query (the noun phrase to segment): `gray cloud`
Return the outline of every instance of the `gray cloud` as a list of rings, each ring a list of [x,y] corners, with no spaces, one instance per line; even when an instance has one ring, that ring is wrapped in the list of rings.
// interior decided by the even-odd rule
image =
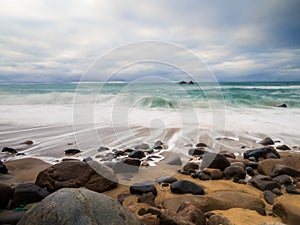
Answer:
[[[174,42],[186,47],[203,59],[221,81],[248,80],[299,80],[300,60],[300,15],[297,11],[300,7],[300,2],[296,0],[236,1],[202,1],[194,0],[180,1],[160,0],[148,1],[142,0],[138,1],[128,0],[100,1],[90,0],[60,1],[30,0],[24,1],[13,0],[0,2],[0,82],[61,82],[78,80],[91,63],[111,49],[129,42],[145,40],[157,40]],[[122,79],[136,79],[140,73],[151,74],[158,74],[162,76],[180,78],[173,69],[158,66],[140,65],[139,70],[135,67],[126,70]],[[128,51],[128,59],[133,54],[143,54]],[[112,64],[108,63],[107,68]]]

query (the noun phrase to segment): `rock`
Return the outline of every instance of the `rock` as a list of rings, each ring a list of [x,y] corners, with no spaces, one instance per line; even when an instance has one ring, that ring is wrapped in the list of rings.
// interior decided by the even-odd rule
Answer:
[[[174,153],[168,157],[164,160],[166,164],[171,165],[182,165],[182,161],[179,155],[175,153]]]
[[[109,148],[104,146],[102,146],[98,148],[98,152],[106,151],[110,149]]]
[[[162,145],[163,147],[163,142],[159,140],[158,141],[157,140],[153,146],[153,149],[163,149]]]
[[[0,224],[7,225],[16,225],[21,218],[25,213],[27,211],[18,211],[12,210],[8,210],[6,211],[0,212]]]
[[[17,225],[41,225],[48,224],[57,225],[61,224],[68,225],[73,225],[77,224],[84,225],[100,224],[111,225],[142,225],[143,223],[127,210],[122,207],[119,203],[106,195],[97,193],[83,188],[76,189],[70,188],[62,189],[54,193],[47,197],[36,206],[26,212]]]
[[[285,150],[291,150],[291,148],[286,145],[278,145],[280,146],[276,146],[276,149],[287,151]]]
[[[246,170],[247,174],[250,176],[254,176],[255,175],[254,172],[253,168],[248,166],[247,165]]]
[[[230,179],[232,178],[237,180],[244,179],[245,179],[246,175],[246,172],[242,167],[238,166],[230,166],[226,168],[225,167],[224,174],[226,179]]]
[[[280,156],[276,150],[272,147],[270,146],[268,147],[260,148],[256,149],[248,150],[244,152],[244,157],[245,159],[249,159],[250,157],[254,157],[257,162],[259,158],[264,158],[264,159],[268,158],[266,157],[268,153],[273,153],[279,160]]]
[[[207,172],[203,171],[201,171],[197,172],[197,173],[192,175],[193,178],[199,178],[201,180],[210,180],[210,176]]]
[[[141,160],[140,159],[132,158],[126,158],[121,161],[114,164],[113,169],[115,173],[134,173],[138,172],[140,164],[141,164]]]
[[[141,166],[147,167],[150,166],[148,162],[147,161],[143,161],[141,164]]]
[[[145,203],[151,206],[154,206],[154,202],[155,198],[154,194],[151,192],[147,192],[149,193],[146,193],[138,197],[138,203]]]
[[[271,190],[275,188],[276,188],[280,189],[281,185],[277,182],[272,180],[272,178],[268,176],[262,175],[256,175],[255,177],[254,175],[250,181],[251,184],[257,188],[263,191],[266,190]]]
[[[277,160],[271,159],[266,159],[261,161],[260,161],[257,169],[260,174],[262,174],[270,176],[271,172],[273,168],[277,163]]]
[[[273,192],[269,190],[265,190],[264,193],[264,198],[267,203],[272,205],[273,204],[275,199],[277,196],[277,195],[273,193]]]
[[[64,151],[66,155],[74,155],[81,152],[80,150],[76,149],[69,149]]]
[[[165,209],[172,211],[176,211],[181,202],[190,202],[200,209],[204,212],[207,212],[215,210],[225,210],[233,208],[240,208],[251,209],[257,207],[264,208],[265,204],[260,198],[246,193],[235,191],[219,191],[204,195],[184,195],[177,197],[167,198],[163,200],[163,205]]]
[[[173,183],[172,183],[170,188],[173,193],[183,194],[190,193],[196,195],[204,195],[204,189],[199,185],[187,180],[180,180]]]
[[[298,207],[294,205],[290,205],[289,203],[283,202],[277,202],[273,207],[273,212],[280,217],[281,217],[282,221],[282,222],[286,223],[290,225],[298,225],[300,220],[300,216],[299,211],[300,213],[300,207]]]
[[[82,160],[84,162],[89,162],[94,160],[90,157],[87,157]]]
[[[226,167],[230,166],[230,162],[228,160],[225,156],[221,154],[211,153],[205,153],[202,158],[201,170],[207,167],[210,168],[220,169],[222,172]]]
[[[188,162],[188,163],[184,165],[183,169],[184,171],[188,171],[192,169],[192,170],[196,170],[199,169],[199,165],[197,163],[193,162]]]
[[[226,151],[220,151],[219,154],[221,154],[228,158],[236,159],[236,155],[235,157],[234,153]]]
[[[188,84],[194,84],[194,82],[193,81],[189,81]]]
[[[161,177],[157,179],[156,178],[156,182],[160,184],[161,183],[169,183],[169,184],[177,181],[177,179],[175,177],[171,176],[164,176],[162,177]]]
[[[266,216],[266,212],[264,208],[259,207],[255,207],[250,210],[253,210],[257,212],[257,213],[263,216]]]
[[[7,206],[12,196],[13,192],[13,191],[10,186],[6,185],[7,184],[0,183],[0,210],[2,210],[6,209]]]
[[[272,180],[273,180],[281,184],[284,184],[289,185],[293,183],[294,182],[293,178],[288,175],[284,174],[282,175],[280,175],[272,178]]]
[[[147,214],[148,213],[146,209],[144,208],[140,208],[138,211],[138,215],[142,216],[143,215]]]
[[[6,167],[2,161],[0,159],[0,173],[2,174],[6,174],[8,171],[7,167]]]
[[[210,179],[214,180],[218,180],[223,179],[224,174],[223,173],[221,170],[217,169],[214,169],[206,168],[202,171],[204,172],[208,174],[209,174],[210,178]]]
[[[65,161],[52,166],[40,172],[37,177],[35,182],[38,186],[43,187],[47,187],[48,190],[52,192],[62,188],[74,188],[85,187],[88,189],[98,192],[103,192],[115,188],[117,185],[117,179],[111,169],[103,164],[98,163],[93,161],[88,163],[77,161]]]
[[[25,205],[36,202],[39,202],[51,193],[45,188],[42,188],[32,183],[22,183],[24,184],[19,184],[14,190],[14,192],[11,203],[10,208],[24,207]]]
[[[144,152],[139,150],[137,150],[132,152],[127,156],[131,158],[136,158],[141,159],[145,157],[146,156]]]
[[[138,149],[145,150],[146,150],[150,148],[148,144],[142,143],[140,144],[139,144],[135,146],[134,145],[134,149],[140,150]]]
[[[276,107],[287,108],[288,107],[287,104],[284,103],[279,105]]]
[[[155,186],[153,184],[149,183],[136,183],[131,186],[130,187],[130,192],[131,194],[135,194],[142,195],[150,192],[155,196],[157,195],[157,191]]]
[[[258,142],[259,144],[266,145],[274,145],[274,142],[271,138],[267,137]]]
[[[187,82],[185,81],[180,81],[179,84],[187,84]]]
[[[296,177],[300,177],[300,171],[297,170],[293,168],[286,166],[278,164],[276,164],[273,168],[271,173],[270,175],[271,177],[275,177],[281,175],[288,175],[295,178]]]
[[[188,154],[192,156],[199,156],[204,154],[205,152],[206,151],[200,148],[196,148],[194,149],[189,149]]]
[[[295,187],[296,186],[291,185],[287,185],[286,188],[286,192],[292,194],[300,194],[300,190],[299,192]]]
[[[208,221],[207,225],[234,225],[225,217],[221,217],[223,216],[215,214],[211,216],[210,217]]]
[[[272,192],[278,196],[283,195],[283,194],[280,189],[276,188],[272,189]]]
[[[21,144],[32,145],[33,143],[33,141],[32,140],[28,140],[20,143]]]
[[[196,143],[196,147],[200,148],[198,147],[205,147],[203,148],[208,147],[207,144],[201,142],[197,144]]]
[[[204,213],[199,209],[189,202],[184,202],[179,205],[179,206],[176,212],[163,212],[160,216],[160,225],[206,225],[206,221]]]
[[[4,147],[2,150],[2,152],[7,152],[12,154],[17,153],[17,150],[13,148],[8,147]]]

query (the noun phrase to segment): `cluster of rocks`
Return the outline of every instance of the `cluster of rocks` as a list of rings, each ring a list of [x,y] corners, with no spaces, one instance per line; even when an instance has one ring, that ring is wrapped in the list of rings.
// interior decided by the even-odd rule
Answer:
[[[39,172],[34,183],[25,183],[10,185],[0,184],[0,210],[21,208],[31,208],[28,212],[10,210],[0,213],[0,224],[125,224],[168,225],[213,225],[218,224],[229,225],[234,224],[225,216],[214,211],[221,210],[227,210],[240,208],[253,211],[261,216],[266,216],[270,215],[280,217],[283,223],[295,225],[300,221],[300,207],[280,200],[280,196],[289,195],[300,196],[300,154],[291,152],[289,147],[285,145],[274,145],[273,139],[267,138],[260,142],[262,147],[245,151],[242,158],[237,157],[231,152],[223,151],[216,153],[210,152],[205,143],[198,143],[195,148],[187,150],[192,160],[183,165],[176,175],[159,177],[155,180],[145,182],[135,183],[128,187],[128,191],[122,191],[115,200],[101,193],[117,188],[119,183],[117,173],[127,173],[138,172],[138,168],[154,156],[152,153],[160,151],[165,148],[161,141],[156,142],[152,148],[143,143],[131,149],[119,150],[113,150],[102,157],[108,157],[113,155],[112,160],[101,163],[88,159],[82,161],[71,159],[66,159]],[[233,190],[220,190],[213,192],[206,190],[205,182],[210,181],[217,182],[221,180],[231,180],[239,185],[251,185],[260,192],[262,197],[245,192]],[[174,155],[167,159],[169,165],[181,165],[182,161],[178,155]],[[73,149],[65,150],[66,155],[78,154],[81,150]],[[9,172],[5,165],[0,160],[0,174]],[[110,151],[108,147],[99,147],[99,152]],[[267,213],[266,206],[271,207],[271,212]],[[32,202],[37,205],[31,209]]]

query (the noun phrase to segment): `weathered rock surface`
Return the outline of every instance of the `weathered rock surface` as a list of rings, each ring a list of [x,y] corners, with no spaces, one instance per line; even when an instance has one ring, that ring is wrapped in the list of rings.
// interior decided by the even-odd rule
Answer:
[[[263,191],[266,190],[271,190],[275,188],[276,188],[280,189],[281,185],[277,182],[272,180],[272,178],[268,176],[262,175],[256,175],[255,177],[254,175],[250,181],[251,184],[257,188]]]
[[[97,163],[92,161],[93,162],[86,163],[78,161],[65,161],[52,166],[43,171],[40,172],[35,182],[38,186],[43,187],[47,187],[48,190],[52,192],[62,188],[74,188],[85,187],[88,189],[98,192],[103,192],[115,188],[117,185],[117,179],[114,174],[112,170],[108,167],[102,164]],[[90,167],[89,163],[92,165]],[[96,170],[92,169],[95,168]]]
[[[9,186],[5,184],[0,183],[0,210],[6,209],[7,205],[9,202],[12,196],[13,192],[10,186]]]
[[[180,180],[173,183],[172,183],[170,188],[173,193],[183,194],[188,193],[190,193],[196,195],[204,195],[204,189],[199,185],[187,180]]]
[[[202,156],[202,160],[201,169],[203,169],[207,167],[210,168],[220,169],[222,172],[226,167],[230,166],[230,162],[228,160],[224,155],[215,153],[206,153]]]
[[[51,193],[45,188],[42,188],[32,183],[25,183],[23,184],[19,184],[14,190],[14,191],[10,207],[11,208],[21,207],[31,203],[38,202],[39,202]]]
[[[165,212],[160,215],[160,225],[206,225],[206,221],[204,213],[194,205],[192,203],[188,202],[184,202],[179,205],[179,206],[176,212]]]
[[[167,209],[172,211],[176,211],[179,206],[181,202],[190,202],[200,209],[204,212],[215,210],[226,210],[232,208],[246,208],[251,209],[257,207],[264,208],[265,204],[261,199],[255,196],[241,192],[231,191],[218,191],[210,194],[205,195],[201,196],[197,195],[181,196],[172,198],[168,198],[163,201],[163,206]]]
[[[63,224],[66,225],[90,225],[94,224],[103,225],[142,225],[143,223],[127,210],[122,207],[119,203],[106,195],[97,193],[83,188],[76,189],[70,188],[66,188],[58,191],[45,198],[45,199],[36,206],[26,212],[17,225],[46,225],[44,224],[59,225]]]
[[[300,207],[298,207],[294,205],[290,205],[289,203],[285,202],[277,202],[273,207],[273,212],[280,217],[281,217],[282,221],[282,222],[286,223],[290,225],[299,225],[300,217]]]

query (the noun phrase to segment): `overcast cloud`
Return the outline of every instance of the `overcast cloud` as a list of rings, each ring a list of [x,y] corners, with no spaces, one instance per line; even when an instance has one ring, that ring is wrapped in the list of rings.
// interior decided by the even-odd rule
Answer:
[[[220,81],[259,81],[266,80],[279,81],[300,80],[300,0],[290,0],[207,1],[191,0],[178,1],[164,0],[139,1],[119,0],[63,0],[10,0],[0,2],[0,82],[59,82],[78,81],[88,66],[100,56],[114,48],[134,41],[153,40],[171,42],[181,45],[190,50],[205,61]],[[146,64],[127,70],[123,75],[122,80],[133,80],[139,77],[141,73],[172,77],[173,70],[153,65]],[[141,53],[128,51],[128,56]]]

